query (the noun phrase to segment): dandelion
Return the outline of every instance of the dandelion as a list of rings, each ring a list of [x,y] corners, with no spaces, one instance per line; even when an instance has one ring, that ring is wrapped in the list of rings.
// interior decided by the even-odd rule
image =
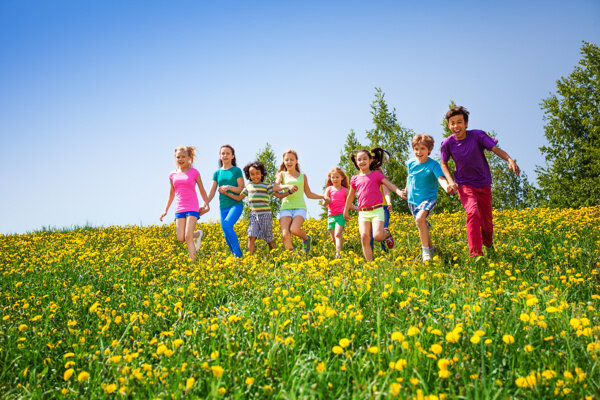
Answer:
[[[515,343],[514,342],[515,340],[513,336],[508,334],[504,334],[502,339],[504,343],[509,344]]]
[[[211,366],[210,368],[212,372],[215,377],[219,378],[223,375],[224,369],[220,366],[216,365],[218,366]]]
[[[110,394],[114,393],[116,391],[117,387],[117,385],[113,383],[111,384],[107,384],[109,385],[104,386],[104,389],[105,393]]]
[[[245,384],[248,385],[252,385],[255,381],[256,380],[252,377],[247,377],[245,380]]]
[[[64,372],[63,379],[66,381],[68,381],[74,373],[74,369],[73,368],[69,368]]]
[[[417,327],[411,326],[408,330],[407,334],[409,337],[414,336],[420,333],[420,331]]]
[[[88,311],[91,313],[94,313],[97,309],[98,308],[99,304],[100,303],[96,302],[91,306],[90,307]]]
[[[84,371],[80,372],[77,378],[78,381],[81,382],[85,381],[89,379],[90,375],[88,372]]]
[[[334,346],[332,349],[332,352],[335,354],[342,354],[344,351],[342,347],[338,346]]]
[[[434,344],[430,346],[430,351],[435,354],[437,355],[441,354],[442,350],[442,346],[438,344]]]
[[[343,348],[347,348],[350,344],[350,340],[346,338],[342,338],[341,340],[340,338],[339,345]]]
[[[190,390],[193,386],[195,382],[195,378],[193,377],[191,377],[186,380],[186,390]]]
[[[390,394],[393,396],[398,396],[402,387],[401,384],[395,382],[390,385]]]
[[[22,324],[20,325],[19,325],[18,329],[21,333],[22,332],[26,330],[27,330],[28,326],[26,324]]]
[[[316,369],[318,373],[322,373],[325,369],[325,365],[324,362],[319,362],[316,367]]]
[[[367,351],[372,354],[376,354],[379,353],[379,349],[378,346],[372,346],[368,348]]]
[[[399,332],[395,331],[397,332],[393,332],[391,336],[392,340],[399,342],[403,342],[405,339],[404,335],[400,332]]]

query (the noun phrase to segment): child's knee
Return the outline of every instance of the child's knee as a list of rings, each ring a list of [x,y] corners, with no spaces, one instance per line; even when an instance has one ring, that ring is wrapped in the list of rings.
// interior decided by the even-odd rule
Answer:
[[[292,234],[296,236],[300,236],[302,232],[302,229],[300,228],[295,227],[290,229],[291,233]]]

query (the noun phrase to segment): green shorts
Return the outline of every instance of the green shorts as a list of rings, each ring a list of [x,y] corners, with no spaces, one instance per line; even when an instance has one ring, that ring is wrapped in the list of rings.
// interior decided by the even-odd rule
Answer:
[[[372,222],[375,220],[383,222],[385,221],[385,215],[383,206],[373,210],[367,211],[359,211],[358,221],[362,221]]]
[[[329,216],[327,220],[328,224],[328,230],[336,229],[335,228],[335,224],[339,225],[343,227],[345,226],[345,221],[344,216],[343,214],[339,214],[337,215],[333,215]]]

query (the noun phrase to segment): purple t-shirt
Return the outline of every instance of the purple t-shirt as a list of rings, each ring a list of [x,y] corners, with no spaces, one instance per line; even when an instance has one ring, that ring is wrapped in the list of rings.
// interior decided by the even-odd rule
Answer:
[[[360,208],[371,207],[377,205],[382,204],[383,200],[383,196],[380,188],[382,180],[386,178],[380,170],[375,170],[366,175],[356,175],[351,178],[350,186],[356,190],[356,194],[358,198],[358,207]]]
[[[199,201],[195,190],[196,180],[200,173],[194,168],[190,168],[184,173],[175,171],[169,174],[169,178],[172,182],[175,192],[176,208],[175,212],[198,211],[199,209]]]
[[[450,136],[443,141],[441,145],[441,158],[445,163],[451,158],[455,161],[454,179],[457,184],[480,188],[490,186],[492,182],[489,166],[484,153],[484,149],[490,150],[496,145],[498,141],[488,136],[484,131],[478,130],[467,130],[465,139],[457,140],[454,135]]]

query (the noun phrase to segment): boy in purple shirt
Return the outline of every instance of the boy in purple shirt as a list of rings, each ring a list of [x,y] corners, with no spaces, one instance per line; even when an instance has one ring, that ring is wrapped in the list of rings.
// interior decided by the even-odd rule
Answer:
[[[496,146],[497,140],[490,137],[482,130],[467,130],[469,112],[463,106],[458,106],[449,110],[446,114],[448,126],[453,135],[445,139],[441,145],[441,168],[449,184],[449,194],[458,192],[460,200],[466,212],[466,223],[468,244],[471,257],[483,256],[482,245],[486,246],[493,253],[493,246],[492,193],[491,189],[492,179],[488,163],[484,154],[484,149],[491,151],[508,162],[508,167],[519,177],[520,170],[516,163],[507,153]],[[448,168],[448,162],[451,157],[455,161],[454,180]]]

